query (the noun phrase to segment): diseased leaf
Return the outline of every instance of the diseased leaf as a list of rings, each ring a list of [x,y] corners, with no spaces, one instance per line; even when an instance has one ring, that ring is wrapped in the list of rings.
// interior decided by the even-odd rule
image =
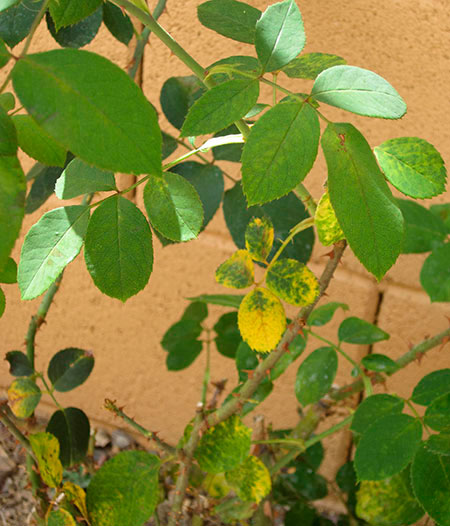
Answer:
[[[339,340],[345,342],[355,344],[372,344],[380,341],[389,339],[390,335],[376,326],[362,319],[355,317],[347,317],[341,324],[338,331]]]
[[[42,394],[39,388],[35,383],[35,382],[28,378],[20,378],[14,380],[8,389],[8,397],[11,409],[15,416],[19,418],[27,418],[32,415],[41,398]]]
[[[181,132],[181,136],[194,136],[212,133],[227,127],[245,115],[254,105],[257,101],[259,94],[259,81],[256,79],[234,79],[218,85],[209,90],[197,100],[189,110],[183,125]]]
[[[239,250],[226,261],[217,268],[215,276],[217,282],[227,287],[240,289],[248,287],[254,283],[254,267],[253,262],[247,250]]]
[[[29,437],[31,447],[36,457],[40,475],[44,483],[51,488],[56,488],[61,484],[63,472],[63,468],[59,459],[59,453],[60,447],[57,438],[48,432],[45,433],[41,432],[39,433],[31,434]]]
[[[233,470],[229,471],[225,474],[227,482],[234,488],[238,497],[244,501],[252,501],[258,503],[271,491],[271,480],[269,471],[262,461],[257,456],[249,455],[238,467]]]
[[[379,279],[383,276],[396,260],[403,247],[404,229],[403,217],[378,167],[374,156],[367,142],[360,132],[350,124],[329,124],[322,137],[322,144],[328,168],[328,186],[331,203],[334,209],[339,223],[352,250],[365,267]]]
[[[346,312],[349,308],[347,304],[335,302],[329,302],[329,303],[315,308],[312,313],[308,316],[307,324],[313,326],[322,326],[329,322],[333,317],[336,311],[340,308]]]
[[[57,31],[62,27],[71,26],[84,19],[97,10],[102,3],[102,0],[50,0],[49,7],[49,11],[55,25]]]
[[[198,20],[206,27],[226,37],[242,42],[252,44],[254,43],[256,22],[261,15],[261,11],[245,3],[234,0],[210,0],[199,5],[197,9]]]
[[[255,44],[257,54],[264,71],[268,72],[280,69],[287,64],[301,52],[306,42],[302,17],[297,5],[294,0],[287,0],[271,5],[267,8],[259,19],[256,25]]]
[[[71,514],[66,510],[64,509],[60,509],[56,510],[52,510],[49,515],[47,522],[47,526],[76,526],[75,520]]]
[[[248,224],[245,233],[245,242],[246,248],[251,257],[255,261],[266,262],[269,255],[272,249],[274,238],[274,228],[272,223],[269,218],[264,217],[260,218],[255,216]]]
[[[431,404],[435,399],[445,394],[450,393],[450,368],[434,371],[423,377],[415,387],[411,399],[411,401],[417,404],[427,406]]]
[[[385,416],[395,414],[399,414],[402,412],[404,405],[404,401],[400,398],[395,396],[382,393],[370,396],[363,400],[356,410],[352,421],[351,428],[352,431],[357,433],[362,434],[375,422],[379,419]]]
[[[403,137],[389,140],[374,149],[379,164],[389,182],[404,194],[416,198],[430,198],[440,194],[445,191],[446,175],[446,170],[443,159],[437,150],[429,143],[422,139],[414,137]]]
[[[238,321],[239,327],[242,337],[252,349],[261,352],[268,352],[276,347],[283,333],[286,326],[286,319],[283,307],[278,298],[270,291],[259,286],[245,296],[239,308],[238,317]]]
[[[400,119],[406,112],[406,104],[397,92],[385,79],[373,72],[355,66],[337,65],[323,71],[316,79],[311,93],[312,97],[321,102],[361,115],[391,119]]]
[[[165,172],[164,179],[152,176],[146,185],[144,191],[144,202],[148,216],[153,227],[157,229],[163,236],[175,241],[188,241],[196,238],[203,224],[203,208],[199,197],[195,189],[186,179],[179,175],[171,172]]]
[[[113,191],[117,190],[114,173],[101,170],[87,164],[80,159],[75,158],[68,164],[57,181],[55,187],[55,194],[60,199],[70,199],[85,194],[103,191]]]
[[[102,169],[137,174],[148,173],[161,174],[161,134],[158,126],[156,112],[138,87],[124,71],[103,57],[87,51],[68,49],[59,49],[41,53],[28,55],[17,62],[12,73],[14,89],[23,105],[37,122],[51,135],[76,156]]]
[[[120,196],[113,196],[98,206],[93,213],[88,226],[85,245],[85,257],[87,268],[96,285],[103,293],[123,301],[136,294],[145,287],[149,279],[153,266],[153,254],[151,230],[145,217],[139,209],[128,200]]]
[[[90,352],[75,348],[67,348],[56,353],[50,361],[47,373],[50,380],[55,390],[61,392],[67,392],[77,387],[86,381],[90,374],[94,366],[94,358]]]
[[[40,126],[36,122],[30,115],[14,115],[12,119],[17,131],[19,147],[29,156],[44,164],[51,166],[64,166],[67,154],[66,149],[57,142]]]
[[[7,4],[5,7],[6,11],[0,16],[0,38],[4,40],[9,47],[13,48],[28,35],[32,25],[43,4],[43,0],[38,1],[30,0],[24,0],[12,3],[11,0],[6,0]],[[0,10],[3,11],[3,1]]]
[[[322,196],[318,203],[315,215],[314,220],[320,242],[325,246],[329,246],[340,240],[345,238],[344,234],[339,224],[335,213],[330,201],[329,194],[327,190]]]
[[[194,455],[202,470],[211,473],[218,473],[234,469],[241,464],[244,460],[249,455],[251,443],[251,429],[244,425],[239,416],[233,415],[226,420],[208,429],[202,436]]]
[[[18,377],[30,376],[35,372],[29,361],[27,355],[20,351],[11,351],[6,354],[5,359],[7,360],[10,366],[10,370],[9,371],[11,375]]]
[[[420,281],[422,286],[429,296],[432,302],[446,302],[450,301],[450,243],[446,243],[445,245],[439,246],[433,250],[425,261],[420,274]]]
[[[302,363],[297,372],[295,387],[295,392],[297,399],[301,405],[305,406],[317,402],[328,392],[332,385],[337,372],[338,360],[336,351],[329,347],[322,347],[312,352]]]
[[[277,261],[272,265],[270,265],[266,275],[266,285],[272,292],[285,301],[290,304],[299,306],[311,305],[319,293],[319,285],[317,279],[314,275],[304,264],[292,259],[285,258]]]
[[[81,249],[88,225],[90,209],[86,206],[77,205],[56,209],[48,212],[28,231],[22,248],[18,271],[18,281],[23,301],[32,299],[43,293],[56,279],[67,265],[77,256]]]
[[[189,109],[192,105],[204,92],[204,88],[196,76],[187,76],[183,77],[172,77],[166,80],[161,90],[160,99],[161,107],[169,122],[177,129],[181,129]]]
[[[317,114],[309,105],[299,102],[288,102],[277,104],[262,116],[252,128],[243,150],[242,159],[242,178],[243,188],[249,206],[268,202],[283,196],[295,188],[306,176],[313,166],[317,154],[320,130]]]
[[[108,1],[103,4],[103,20],[110,33],[118,40],[124,44],[128,45],[133,35],[133,25],[128,15],[122,11],[119,7]]]
[[[86,494],[84,490],[79,486],[69,481],[64,483],[62,490],[64,493],[67,500],[77,508],[85,519],[88,519],[88,515],[86,503]]]
[[[288,77],[293,78],[314,79],[323,71],[331,67],[338,65],[345,65],[346,63],[345,59],[335,55],[323,53],[307,53],[290,61],[287,65],[282,68],[282,70]]]

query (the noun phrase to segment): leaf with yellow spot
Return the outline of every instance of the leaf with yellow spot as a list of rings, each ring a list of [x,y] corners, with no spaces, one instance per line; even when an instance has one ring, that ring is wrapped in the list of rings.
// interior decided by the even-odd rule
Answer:
[[[226,473],[226,480],[235,490],[238,497],[244,501],[252,501],[258,503],[271,491],[271,480],[269,472],[265,465],[258,457],[251,455],[245,459],[243,463],[235,469]]]
[[[284,309],[279,299],[266,288],[258,287],[246,295],[241,303],[238,314],[238,323],[242,338],[246,341],[251,348],[260,352],[268,352],[276,347],[286,327],[286,319]]]
[[[262,262],[266,261],[271,251],[274,239],[274,228],[272,223],[269,218],[263,217],[262,218],[254,217],[247,226],[245,233],[245,243],[248,251],[253,260]]]
[[[318,281],[314,274],[302,263],[295,260],[286,258],[275,262],[267,271],[266,280],[267,287],[276,295],[288,303],[297,306],[304,306],[313,303],[319,293],[319,286]]]
[[[244,425],[238,415],[234,415],[226,420],[210,428],[203,434],[195,453],[195,457],[202,469],[209,473],[219,473],[235,469],[249,455],[251,443],[251,429]]]
[[[227,287],[240,289],[245,288],[253,284],[254,280],[254,267],[253,262],[247,250],[239,250],[221,265],[217,268],[215,276],[217,282]]]
[[[29,378],[18,378],[17,380],[13,381],[8,390],[8,397],[11,409],[14,415],[19,418],[27,418],[32,415],[41,398],[42,394],[38,386]]]
[[[29,436],[29,441],[37,461],[40,474],[43,481],[47,486],[55,488],[59,486],[62,480],[63,468],[59,458],[60,445],[56,437],[50,433],[45,433],[41,432]]]
[[[70,513],[67,510],[62,509],[55,511],[51,511],[47,521],[47,526],[76,526],[76,522]]]
[[[86,520],[88,520],[88,515],[86,503],[86,494],[84,490],[79,486],[71,482],[66,482],[63,486],[62,490],[65,495],[67,500],[77,508]]]
[[[324,246],[328,246],[337,242],[345,238],[345,236],[339,224],[334,210],[331,204],[328,191],[326,191],[322,196],[317,207],[314,219],[320,241]]]

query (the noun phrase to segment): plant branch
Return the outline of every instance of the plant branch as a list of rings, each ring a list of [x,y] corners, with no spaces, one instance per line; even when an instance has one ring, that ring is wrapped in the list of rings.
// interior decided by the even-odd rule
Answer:
[[[156,435],[157,433],[148,430],[139,424],[132,418],[127,415],[112,401],[106,398],[104,404],[104,408],[112,412],[117,416],[121,418],[131,427],[146,438],[155,442],[159,447],[159,448],[172,455],[175,453],[175,448],[167,443]]]
[[[276,349],[269,354],[256,368],[251,378],[246,381],[236,396],[223,405],[213,413],[208,416],[207,421],[207,425],[212,426],[218,424],[240,410],[243,403],[250,398],[265,377],[268,371],[273,368],[284,353],[288,351],[290,343],[294,340],[295,336],[301,331],[309,315],[326,290],[331,280],[345,249],[346,245],[346,241],[340,241],[334,245],[334,251],[319,280],[319,293],[313,303],[301,309],[293,321],[286,330]]]

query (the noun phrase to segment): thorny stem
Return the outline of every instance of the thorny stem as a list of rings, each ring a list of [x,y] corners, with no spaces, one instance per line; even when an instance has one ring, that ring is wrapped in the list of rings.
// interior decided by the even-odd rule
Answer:
[[[162,450],[171,455],[175,454],[175,448],[167,443],[165,441],[158,437],[156,433],[146,429],[142,425],[138,424],[135,420],[127,415],[112,401],[108,399],[105,399],[104,406],[106,409],[112,412],[117,416],[121,418],[129,425],[140,434],[149,440],[151,440],[157,444]]]

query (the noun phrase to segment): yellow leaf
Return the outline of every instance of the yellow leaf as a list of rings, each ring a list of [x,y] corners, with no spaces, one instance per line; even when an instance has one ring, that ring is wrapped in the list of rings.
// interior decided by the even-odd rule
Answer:
[[[41,433],[43,432],[29,435],[29,441],[37,461],[40,474],[43,481],[47,486],[55,488],[58,487],[62,480],[63,467],[59,459],[59,455],[60,447],[57,438],[50,433]]]
[[[314,274],[302,263],[296,260],[287,258],[277,261],[267,270],[266,281],[267,287],[276,295],[288,303],[297,306],[302,306],[311,304],[315,299],[319,292],[319,286],[318,281]]]
[[[264,464],[258,457],[251,455],[240,465],[235,469],[226,473],[226,480],[235,490],[238,497],[244,501],[252,501],[258,503],[271,491],[271,480],[269,472]]]
[[[251,220],[246,229],[245,238],[246,247],[253,260],[258,261],[265,262],[271,251],[274,239],[274,228],[269,218],[262,218],[256,217]]]
[[[86,503],[86,494],[84,490],[79,486],[71,482],[66,482],[63,486],[62,490],[66,497],[68,501],[76,506],[81,513],[85,519],[88,519],[88,515]]]
[[[286,319],[283,307],[278,298],[267,289],[260,287],[255,289],[245,296],[241,303],[238,314],[238,324],[242,337],[248,344],[253,349],[260,352],[268,352],[276,347],[286,327]]]
[[[324,246],[328,246],[335,243],[340,240],[345,238],[344,234],[339,224],[334,210],[331,204],[328,191],[323,194],[320,200],[317,207],[314,219],[319,239]]]
[[[47,522],[47,526],[76,526],[76,522],[70,513],[63,509],[55,511],[51,511]]]
[[[12,383],[8,390],[8,397],[11,409],[15,416],[19,418],[26,418],[32,415],[41,397],[41,392],[38,386],[29,378],[19,378],[12,382]]]
[[[249,253],[245,250],[239,250],[235,253],[216,270],[216,281],[225,286],[231,288],[245,288],[253,284],[254,280],[254,265]]]

